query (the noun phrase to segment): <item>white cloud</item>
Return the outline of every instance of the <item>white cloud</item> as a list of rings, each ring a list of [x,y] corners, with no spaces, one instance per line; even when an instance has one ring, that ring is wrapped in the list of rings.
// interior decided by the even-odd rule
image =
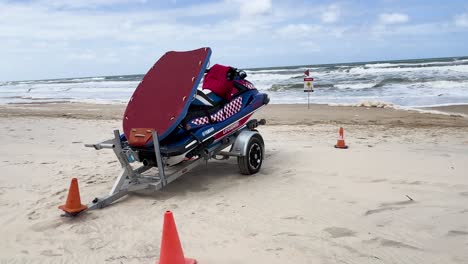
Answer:
[[[94,9],[100,7],[109,6],[113,6],[121,4],[143,4],[147,2],[147,0],[40,0],[35,2],[42,6],[50,7],[55,8],[61,8],[70,9],[81,8]]]
[[[316,35],[321,31],[322,27],[318,25],[310,24],[289,24],[289,25],[282,27],[277,30],[277,35],[281,38],[294,39],[307,38]]]
[[[307,52],[319,52],[321,49],[319,45],[315,42],[313,41],[303,41],[299,43],[299,46],[303,48]]]
[[[455,23],[456,26],[461,27],[468,27],[468,13],[463,13],[465,14],[456,15],[454,19]]]
[[[405,23],[409,21],[409,18],[407,14],[401,13],[384,13],[379,15],[379,22],[382,24],[396,24]]]
[[[73,54],[69,54],[68,58],[72,60],[86,60],[91,61],[95,59],[96,59],[96,54],[89,50],[85,50],[87,51],[82,51],[78,53]]]
[[[167,50],[186,50],[208,45],[214,50],[212,61],[244,67],[300,63],[304,58],[303,54],[341,61],[341,45],[348,44],[350,50],[375,36],[387,43],[395,43],[390,36],[435,36],[449,32],[465,32],[468,24],[468,14],[449,17],[444,25],[437,21],[423,24],[409,23],[409,15],[397,13],[382,13],[374,25],[369,25],[369,12],[343,2],[339,4],[316,4],[306,1],[301,5],[291,5],[293,1],[249,0],[219,0],[188,5],[182,4],[162,8],[152,5],[144,6],[145,0],[38,0],[16,2],[0,0],[0,44],[0,79],[28,79],[72,76],[78,74],[87,76],[92,75],[136,73],[142,72]],[[116,8],[106,8],[115,4]],[[61,67],[65,64],[71,67]]]
[[[379,38],[377,39],[388,37],[408,37],[412,38],[418,36],[418,37],[431,36],[436,36],[440,34],[455,33],[459,33],[466,32],[467,28],[458,27],[454,27],[453,23],[445,22],[433,22],[429,23],[411,24],[407,24],[395,25],[390,27],[385,25],[379,24],[374,25],[373,27],[369,29],[369,33],[374,37]]]
[[[272,28],[277,21],[282,19],[273,13],[271,1],[255,1],[252,10],[233,0],[227,0],[166,9],[150,9],[142,8],[123,11],[106,11],[102,8],[98,9],[87,8],[94,4],[89,1],[79,1],[72,7],[72,2],[66,2],[60,7],[56,7],[58,1],[36,1],[25,3],[5,3],[0,0],[0,38],[7,41],[0,41],[0,56],[4,61],[16,61],[16,57],[29,58],[33,62],[26,67],[19,62],[8,67],[6,63],[0,62],[0,79],[27,79],[71,76],[77,74],[85,75],[117,73],[142,72],[167,50],[187,50],[203,46],[210,46],[214,49],[213,60],[220,56],[226,61],[240,61],[238,52],[231,52],[232,48],[241,45],[245,55],[247,50],[252,51],[254,47],[265,47],[271,37]],[[73,73],[67,69],[54,68],[54,65],[61,65],[75,62],[90,65],[81,71]],[[102,5],[114,2],[123,2],[127,0],[98,0],[97,4]],[[126,66],[118,65],[109,66],[116,57],[125,62]],[[42,67],[43,71],[33,70],[35,66],[46,63],[47,67]],[[107,56],[110,51],[119,56]],[[242,44],[234,40],[243,39]]]
[[[252,0],[248,1],[238,0],[228,0],[225,2],[233,2],[239,5],[240,11],[240,16],[245,19],[250,19],[248,18],[254,17],[258,15],[263,15],[271,13],[272,9],[272,0]]]
[[[324,23],[334,23],[338,21],[340,17],[340,8],[338,5],[334,4],[329,6],[323,11],[322,12],[321,17],[321,21]]]

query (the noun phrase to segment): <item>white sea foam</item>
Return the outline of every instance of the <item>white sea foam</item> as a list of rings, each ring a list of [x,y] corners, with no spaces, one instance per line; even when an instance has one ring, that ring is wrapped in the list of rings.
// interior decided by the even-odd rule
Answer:
[[[374,87],[377,84],[375,83],[340,83],[342,84],[338,84],[332,85],[336,88],[341,89],[366,89]]]
[[[105,80],[105,77],[90,77],[88,78],[79,78],[71,79],[71,81],[80,81],[78,82],[90,81]],[[54,81],[56,81],[55,79]]]
[[[360,101],[362,102],[354,103],[330,103],[327,105],[332,106],[340,106],[357,107],[376,108],[386,108],[399,109],[400,107],[392,103],[380,101]]]
[[[292,72],[296,71],[298,72],[302,72],[302,73],[307,70],[313,71],[321,68],[317,67],[306,67],[288,68],[290,67],[283,69],[279,68],[259,70],[246,70],[244,71],[248,74],[267,73],[287,72]]]
[[[291,78],[295,76],[297,76],[297,74],[289,74],[285,75],[281,74],[268,74],[262,73],[258,74],[257,73],[253,74],[250,74],[247,78],[253,82],[256,81],[256,82],[261,81],[269,81],[269,82],[273,81],[286,80]]]
[[[327,105],[332,106],[355,107],[378,108],[386,108],[402,110],[411,111],[415,111],[421,113],[426,113],[443,115],[456,116],[467,118],[468,118],[468,116],[464,114],[458,113],[446,112],[438,110],[420,109],[422,108],[412,107],[407,107],[395,105],[391,103],[378,101],[365,101],[361,102],[352,104],[340,103],[330,103]]]
[[[468,73],[468,65],[455,65],[451,66],[447,66],[425,67],[419,67],[393,68],[375,67],[367,68],[363,66],[357,67],[350,69],[349,73],[354,74],[364,74],[387,73],[411,72],[432,71],[432,72],[441,71],[451,71],[463,73]]]
[[[460,113],[447,112],[438,110],[434,110],[422,109],[415,107],[400,107],[401,110],[414,111],[421,113],[425,113],[434,114],[444,115],[460,117],[468,118],[468,116],[464,114]]]
[[[391,67],[412,66],[416,66],[420,67],[427,66],[438,65],[457,64],[468,63],[468,59],[462,59],[458,60],[448,61],[443,61],[419,63],[372,63],[366,64],[363,66],[370,68],[387,68]]]
[[[468,88],[468,80],[462,81],[455,81],[445,80],[442,80],[438,81],[433,81],[428,83],[431,87],[441,89],[451,89],[462,88],[466,93],[466,91]]]
[[[394,67],[398,67],[399,65],[400,64],[386,63],[377,63],[373,64],[365,64],[364,67],[371,68],[383,68]]]

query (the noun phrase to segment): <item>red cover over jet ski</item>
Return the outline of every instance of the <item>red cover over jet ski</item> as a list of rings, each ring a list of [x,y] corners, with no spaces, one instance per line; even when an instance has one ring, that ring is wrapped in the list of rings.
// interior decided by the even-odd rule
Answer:
[[[123,127],[124,133],[127,137],[131,134],[131,130],[139,128],[150,129],[157,131],[159,139],[162,140],[178,125],[185,116],[194,96],[199,83],[203,76],[211,55],[211,49],[207,47],[191,51],[183,52],[170,51],[163,55],[153,66],[144,77],[136,89],[129,101],[123,117]]]

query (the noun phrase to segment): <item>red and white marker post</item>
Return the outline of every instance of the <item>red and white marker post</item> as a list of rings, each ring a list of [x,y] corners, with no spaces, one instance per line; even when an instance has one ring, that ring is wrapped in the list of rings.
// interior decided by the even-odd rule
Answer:
[[[310,93],[315,91],[313,89],[313,84],[314,78],[310,77],[309,74],[309,70],[306,70],[304,73],[306,77],[304,77],[304,92],[307,92],[308,96],[308,109],[310,109]]]

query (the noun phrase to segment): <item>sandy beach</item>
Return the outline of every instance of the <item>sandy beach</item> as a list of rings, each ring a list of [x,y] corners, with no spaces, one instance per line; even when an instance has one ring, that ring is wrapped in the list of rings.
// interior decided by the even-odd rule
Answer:
[[[133,194],[102,210],[89,211],[77,218],[62,218],[57,206],[65,202],[70,179],[76,176],[79,180],[82,202],[87,203],[109,191],[120,169],[111,151],[85,148],[84,143],[95,143],[112,137],[112,129],[121,129],[121,118],[125,105],[65,104],[0,105],[0,234],[0,263],[154,263],[158,260],[164,210],[173,211],[186,257],[196,258],[200,264],[224,263],[468,263],[468,130],[467,105],[426,109],[448,113],[436,114],[391,109],[313,105],[308,110],[306,105],[269,105],[256,115],[269,123],[259,129],[266,143],[266,157],[261,171],[252,177],[239,174],[235,158],[225,161],[210,161],[207,166],[201,166],[171,184],[164,191],[148,194]],[[347,150],[334,149],[339,126],[344,126]]]

